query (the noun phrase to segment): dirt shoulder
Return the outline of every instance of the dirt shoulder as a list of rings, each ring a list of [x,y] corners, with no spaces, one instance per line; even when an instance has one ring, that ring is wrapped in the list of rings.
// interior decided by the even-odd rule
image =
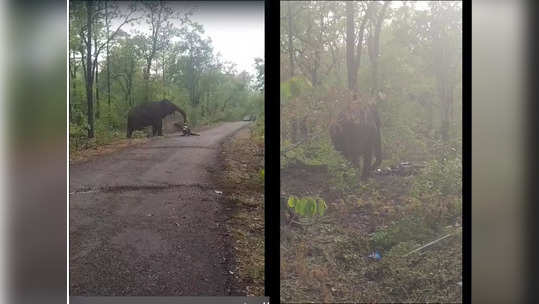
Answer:
[[[238,285],[236,288],[249,296],[262,296],[264,292],[264,186],[262,173],[264,162],[264,144],[252,138],[250,127],[242,129],[232,138],[223,143],[219,161],[221,168],[217,171],[221,173],[216,176],[216,183],[223,195],[224,208],[228,214],[225,224],[228,232],[232,238],[232,248],[235,258],[235,265],[232,271]]]

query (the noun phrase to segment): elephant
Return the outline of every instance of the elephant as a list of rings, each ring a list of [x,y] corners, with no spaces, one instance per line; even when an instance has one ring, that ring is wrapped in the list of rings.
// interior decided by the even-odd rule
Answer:
[[[185,122],[187,122],[187,118],[185,112],[170,101],[164,98],[163,100],[155,102],[147,102],[136,106],[128,112],[127,127],[127,138],[131,137],[133,131],[141,129],[148,126],[152,126],[153,136],[157,135],[162,137],[162,119],[166,116],[176,111],[180,113],[183,117]]]
[[[337,121],[330,126],[330,134],[331,140],[336,150],[342,154],[344,158],[352,163],[355,167],[360,168],[360,158],[363,157],[363,166],[360,180],[364,180],[369,177],[371,171],[379,166],[382,158],[381,139],[381,131],[380,133],[381,124],[375,104],[367,104],[363,105],[357,103],[350,106],[344,111],[337,116]],[[375,162],[371,165],[373,153],[375,157]]]

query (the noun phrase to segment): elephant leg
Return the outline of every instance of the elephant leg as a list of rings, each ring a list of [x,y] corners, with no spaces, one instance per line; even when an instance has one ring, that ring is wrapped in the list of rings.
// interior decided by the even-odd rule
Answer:
[[[364,154],[363,157],[363,166],[362,171],[361,180],[364,180],[368,178],[370,173],[372,158],[372,152],[369,148]]]
[[[159,120],[157,130],[157,135],[159,136],[163,136],[162,129],[162,120]]]
[[[133,130],[130,128],[128,128],[127,133],[127,138],[131,138]]]
[[[376,160],[372,167],[374,169],[375,169],[380,166],[382,159],[381,140],[380,130],[377,126],[374,136],[374,155]]]
[[[161,120],[157,121],[154,121],[152,124],[152,136],[162,136],[162,124]]]

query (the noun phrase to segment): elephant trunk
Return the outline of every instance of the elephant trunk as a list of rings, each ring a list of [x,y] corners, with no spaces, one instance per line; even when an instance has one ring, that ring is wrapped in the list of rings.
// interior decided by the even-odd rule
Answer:
[[[184,121],[184,123],[187,123],[187,118],[186,114],[183,110],[176,106],[176,111],[180,113],[183,117]]]

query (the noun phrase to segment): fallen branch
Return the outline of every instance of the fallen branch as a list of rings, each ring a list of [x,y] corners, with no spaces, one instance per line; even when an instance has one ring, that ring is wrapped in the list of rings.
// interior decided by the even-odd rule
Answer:
[[[440,238],[426,244],[418,248],[411,251],[404,255],[402,256],[405,257],[413,253],[417,252],[434,244],[442,240],[461,232],[461,230],[458,231],[453,233],[451,233],[446,235]]]

